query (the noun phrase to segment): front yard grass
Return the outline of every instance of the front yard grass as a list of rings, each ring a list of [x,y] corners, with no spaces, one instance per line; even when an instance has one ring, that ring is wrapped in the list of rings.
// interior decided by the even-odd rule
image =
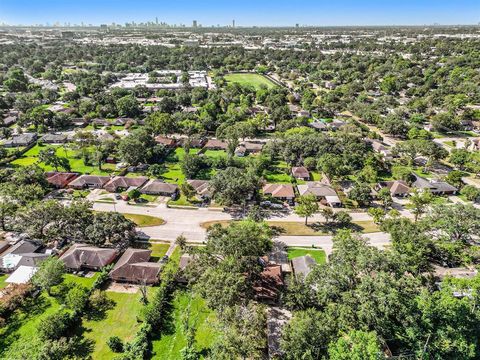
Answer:
[[[288,259],[291,260],[295,258],[307,255],[310,255],[319,264],[324,264],[326,261],[326,255],[324,251],[320,249],[308,248],[292,248],[288,247],[287,249]]]
[[[306,225],[302,222],[286,221],[267,221],[267,223],[277,231],[279,235],[290,236],[314,236],[331,235],[333,231],[327,231],[324,223],[313,222]],[[350,227],[357,231],[364,233],[371,233],[380,231],[377,225],[371,221],[353,221]],[[222,224],[222,226],[226,226],[233,220],[224,220],[220,221],[211,221],[202,223],[201,226],[206,229],[217,223]]]
[[[147,215],[135,214],[123,214],[126,218],[134,222],[138,227],[142,227],[157,226],[162,225],[166,222],[162,219],[157,217]]]
[[[273,82],[264,76],[259,74],[253,73],[231,73],[225,75],[224,78],[228,83],[237,83],[243,86],[251,86],[256,89],[260,89],[262,85],[266,86],[267,88],[271,88],[277,86]]]
[[[190,321],[195,323],[197,329],[195,334],[196,346],[196,351],[201,352],[207,350],[212,346],[214,340],[217,335],[214,328],[215,316],[214,312],[206,307],[204,300],[184,290],[178,290],[175,294],[173,302],[173,310],[171,322],[171,331],[161,336],[161,339],[154,339],[153,344],[153,358],[161,360],[179,360],[182,358],[180,352],[182,348],[186,345],[185,335],[183,329],[183,322],[188,311],[190,315]]]

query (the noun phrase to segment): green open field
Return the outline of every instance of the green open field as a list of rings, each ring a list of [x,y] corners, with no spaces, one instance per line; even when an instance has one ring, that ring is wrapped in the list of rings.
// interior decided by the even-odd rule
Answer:
[[[186,344],[185,336],[182,324],[190,306],[190,322],[195,324],[197,329],[195,338],[197,351],[208,350],[215,338],[215,331],[213,327],[215,316],[213,312],[207,308],[203,299],[196,297],[192,297],[191,293],[184,291],[178,291],[175,295],[173,303],[173,312],[171,322],[170,332],[153,341],[153,359],[166,360],[172,360],[181,359],[180,351]]]
[[[289,260],[299,257],[303,256],[308,255],[315,259],[318,264],[322,264],[326,262],[326,255],[324,251],[320,249],[306,248],[292,248],[288,247],[287,250]]]
[[[251,86],[256,89],[258,89],[263,85],[269,88],[276,86],[273,82],[266,78],[265,76],[253,73],[232,73],[230,74],[225,74],[224,79],[229,83],[237,83],[243,86]]]
[[[264,175],[265,180],[269,183],[290,184],[292,183],[292,176],[290,175],[290,171],[289,167],[287,163],[283,161],[275,161],[271,169],[265,170]]]
[[[102,170],[99,170],[97,166],[93,166],[85,165],[83,160],[77,151],[74,150],[67,146],[51,145],[45,145],[41,146],[37,144],[29,150],[21,157],[13,161],[11,165],[26,166],[34,164],[37,164],[46,171],[53,171],[54,168],[38,162],[38,156],[40,151],[45,149],[54,148],[57,156],[68,158],[71,169],[69,171],[85,174],[104,175],[108,175],[116,170],[114,164],[102,164]]]

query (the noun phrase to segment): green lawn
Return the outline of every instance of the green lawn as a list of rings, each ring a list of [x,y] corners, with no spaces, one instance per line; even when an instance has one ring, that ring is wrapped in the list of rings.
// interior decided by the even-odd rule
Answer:
[[[5,282],[5,281],[8,277],[8,275],[4,274],[6,275],[0,275],[0,289],[4,288],[8,283]]]
[[[227,152],[223,150],[206,150],[204,154],[205,156],[210,158],[213,159],[227,158]]]
[[[287,163],[283,161],[275,161],[271,169],[265,170],[264,177],[266,181],[270,183],[291,184],[292,182],[292,177],[290,174],[290,169]]]
[[[85,320],[82,325],[85,328],[84,337],[92,340],[96,343],[91,357],[96,360],[112,359],[116,356],[110,349],[106,342],[112,336],[117,336],[125,342],[131,340],[135,335],[140,324],[137,319],[141,314],[141,310],[143,306],[140,300],[141,296],[140,291],[136,294],[125,293],[107,292],[107,296],[115,303],[114,307],[106,312],[105,318],[100,320]]]
[[[234,73],[230,74],[224,75],[224,79],[229,83],[237,83],[243,86],[252,86],[256,89],[260,89],[261,85],[265,85],[268,89],[276,86],[274,83],[262,75],[251,73]]]
[[[166,222],[164,220],[160,218],[147,215],[135,214],[123,214],[126,218],[133,221],[137,226],[141,227],[156,226],[162,225]]]
[[[324,251],[320,249],[306,248],[292,248],[288,247],[287,250],[289,260],[299,257],[303,256],[308,255],[315,259],[318,264],[322,264],[326,262],[326,255]]]
[[[152,251],[151,256],[152,257],[159,258],[159,259],[163,257],[166,253],[170,246],[170,244],[162,243],[155,243],[149,242],[147,246],[148,249]]]
[[[85,165],[79,153],[67,146],[66,147],[57,145],[39,145],[37,144],[26,152],[22,157],[13,161],[11,164],[19,166],[28,166],[36,163],[46,171],[52,171],[54,168],[38,162],[38,155],[41,150],[52,148],[56,149],[56,155],[60,157],[67,157],[72,171],[84,174],[86,173],[98,175],[108,175],[116,170],[115,164],[102,164],[102,170],[99,170],[97,166],[93,166]],[[93,151],[93,148],[89,150]]]
[[[212,344],[215,338],[215,331],[213,325],[215,320],[215,316],[213,312],[207,308],[203,299],[196,297],[192,297],[191,293],[184,291],[178,291],[175,296],[173,303],[173,311],[171,331],[160,338],[153,341],[153,359],[166,360],[181,360],[180,351],[186,344],[185,336],[182,324],[188,311],[188,307],[190,307],[190,321],[195,323],[197,329],[195,338],[197,351],[207,350]]]

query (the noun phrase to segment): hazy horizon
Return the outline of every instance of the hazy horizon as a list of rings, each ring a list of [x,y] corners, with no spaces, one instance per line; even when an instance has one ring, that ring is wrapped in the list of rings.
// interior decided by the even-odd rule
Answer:
[[[280,26],[293,26],[297,24],[304,26],[415,26],[439,24],[444,25],[477,25],[480,20],[480,1],[464,0],[455,1],[409,0],[398,2],[374,0],[359,1],[345,0],[334,3],[310,0],[295,3],[283,0],[254,1],[250,0],[226,3],[219,0],[196,1],[192,0],[182,0],[173,2],[146,0],[131,1],[123,0],[106,0],[100,1],[90,0],[76,1],[48,0],[44,1],[24,0],[0,0],[0,22],[11,25],[66,24],[90,24],[94,25],[132,22],[141,23],[158,21],[170,24],[191,26],[194,19],[201,26],[231,25],[234,19],[237,26]]]

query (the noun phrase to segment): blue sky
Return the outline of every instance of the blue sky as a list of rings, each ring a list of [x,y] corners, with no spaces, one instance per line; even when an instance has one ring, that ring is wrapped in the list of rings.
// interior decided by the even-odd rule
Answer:
[[[418,25],[438,23],[443,24],[476,24],[480,22],[480,0],[266,0],[133,0],[0,0],[0,22],[11,24],[31,24],[64,22],[94,24],[154,21],[156,16],[159,20],[172,24],[191,24],[193,19],[206,26],[230,24],[234,18],[239,26],[263,25],[276,26],[300,24],[326,26],[337,25]]]

